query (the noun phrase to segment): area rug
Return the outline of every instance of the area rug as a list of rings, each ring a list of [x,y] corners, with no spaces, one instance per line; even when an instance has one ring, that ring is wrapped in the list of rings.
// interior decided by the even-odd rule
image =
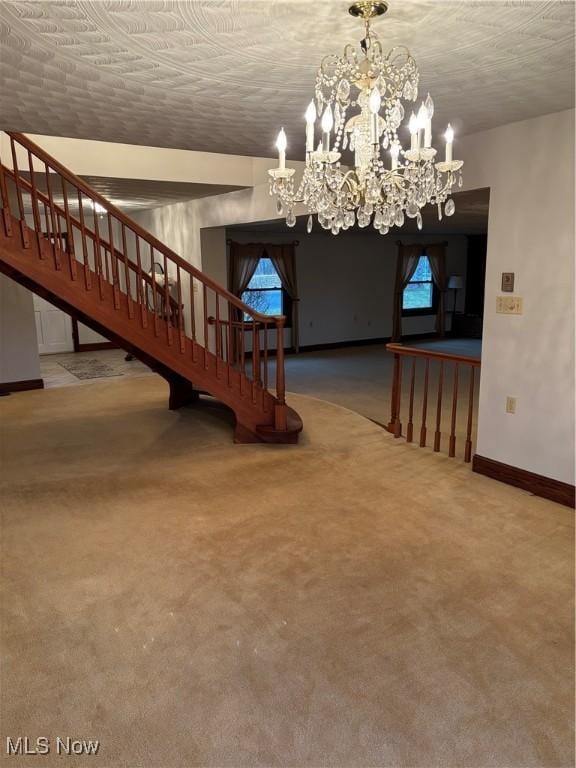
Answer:
[[[71,373],[77,378],[81,380],[122,376],[122,372],[116,370],[109,365],[97,359],[83,359],[76,361],[59,362],[59,364]]]

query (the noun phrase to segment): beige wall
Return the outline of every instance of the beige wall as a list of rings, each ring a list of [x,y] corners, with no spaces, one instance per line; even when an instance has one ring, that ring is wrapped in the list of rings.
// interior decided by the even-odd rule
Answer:
[[[0,273],[0,383],[22,381],[40,378],[40,369],[32,293]]]
[[[481,455],[556,479],[570,483],[574,481],[574,111],[565,111],[466,137],[456,151],[466,160],[465,177],[467,187],[490,187],[490,199],[483,351],[477,452]],[[516,294],[524,298],[524,313],[520,316],[498,315],[495,310],[503,270],[516,274]],[[517,397],[516,415],[505,414],[505,397]]]

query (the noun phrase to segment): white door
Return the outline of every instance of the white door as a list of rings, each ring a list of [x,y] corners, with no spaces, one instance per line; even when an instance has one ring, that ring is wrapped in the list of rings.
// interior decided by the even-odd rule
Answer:
[[[74,348],[72,334],[71,317],[34,293],[34,305],[39,354],[44,354],[72,352]]]

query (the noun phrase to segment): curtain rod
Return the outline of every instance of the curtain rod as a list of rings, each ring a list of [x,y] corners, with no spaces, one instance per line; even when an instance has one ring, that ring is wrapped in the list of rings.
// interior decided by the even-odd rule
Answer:
[[[420,246],[425,247],[429,245],[442,245],[449,246],[449,241],[434,242],[430,242],[426,243],[416,242],[404,243],[400,240],[396,240],[396,245],[401,246],[405,246],[416,245]]]
[[[227,239],[226,242],[227,245],[231,245],[233,243],[240,245],[288,245],[299,246],[300,242],[296,240],[288,242],[281,242],[277,243],[273,242],[243,242],[235,241],[231,239]]]

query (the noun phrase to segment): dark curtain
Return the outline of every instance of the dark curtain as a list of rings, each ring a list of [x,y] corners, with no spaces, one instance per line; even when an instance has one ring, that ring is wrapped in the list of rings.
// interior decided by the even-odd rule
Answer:
[[[265,245],[265,249],[266,253],[271,260],[280,278],[283,288],[290,297],[292,302],[292,315],[291,319],[292,331],[292,345],[296,353],[299,351],[299,302],[296,269],[295,248],[295,243],[288,244],[269,244]]]
[[[427,245],[423,251],[428,257],[431,268],[433,279],[439,292],[439,297],[436,324],[436,331],[442,338],[445,334],[445,299],[447,288],[446,249],[447,242]]]
[[[245,244],[231,241],[230,246],[229,273],[229,291],[241,299],[242,294],[247,288],[250,281],[253,276],[259,261],[264,251],[265,246],[262,244],[251,243]]]
[[[397,244],[398,248],[395,285],[393,315],[393,324],[392,341],[396,342],[400,342],[402,338],[402,313],[403,293],[406,286],[411,279],[417,267],[419,259],[423,252],[422,244],[404,244],[398,240]]]

